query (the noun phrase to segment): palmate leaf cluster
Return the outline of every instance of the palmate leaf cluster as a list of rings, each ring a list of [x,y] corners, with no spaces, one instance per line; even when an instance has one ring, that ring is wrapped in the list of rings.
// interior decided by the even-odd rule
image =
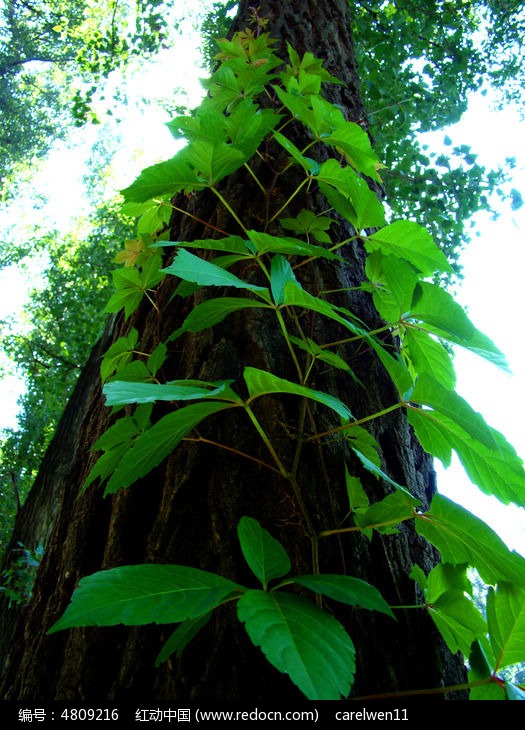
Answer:
[[[407,484],[398,484],[388,473],[378,444],[366,424],[402,408],[425,449],[447,464],[454,450],[479,488],[506,503],[525,504],[525,474],[522,462],[503,436],[490,427],[455,391],[454,367],[446,344],[460,345],[505,368],[505,359],[492,342],[479,331],[449,293],[434,282],[452,267],[427,231],[410,220],[387,222],[382,208],[362,177],[380,181],[381,165],[365,132],[323,97],[323,84],[338,83],[309,52],[301,58],[291,47],[287,64],[275,55],[269,36],[248,31],[220,44],[221,65],[205,84],[209,94],[193,116],[174,119],[169,128],[188,142],[173,158],[148,168],[124,191],[125,211],[139,215],[139,241],[124,249],[108,311],[121,310],[128,319],[141,302],[157,311],[156,287],[166,277],[176,277],[175,298],[188,298],[201,288],[212,295],[194,306],[176,331],[149,353],[137,350],[140,334],[135,328],[112,345],[101,364],[105,395],[117,418],[94,446],[101,454],[84,486],[105,485],[105,495],[130,486],[166,459],[207,417],[236,409],[267,447],[270,467],[278,471],[297,497],[306,524],[312,524],[301,497],[301,451],[293,467],[285,463],[256,415],[253,402],[270,396],[317,404],[332,413],[337,424],[325,432],[313,425],[303,427],[302,441],[322,444],[335,437],[344,439],[366,473],[388,485],[386,498],[371,503],[358,474],[345,466],[349,511],[344,524],[328,524],[312,539],[317,541],[354,531],[372,540],[375,532],[395,535],[401,522],[414,522],[416,530],[439,550],[442,560],[427,576],[417,564],[411,573],[424,599],[406,610],[427,611],[450,648],[469,657],[476,696],[518,697],[522,689],[497,677],[499,669],[525,659],[522,628],[525,592],[525,559],[511,551],[483,522],[439,494],[426,512]],[[319,605],[332,600],[390,615],[394,632],[396,607],[389,607],[374,586],[350,576],[318,574],[290,577],[290,561],[283,547],[255,519],[244,517],[237,528],[244,557],[262,587],[254,589],[193,567],[161,565],[123,566],[83,578],[68,608],[51,631],[86,625],[179,623],[157,660],[180,654],[217,606],[232,602],[252,642],[311,699],[337,699],[350,694],[355,670],[355,646],[341,624]],[[275,322],[297,377],[286,378],[247,364],[240,379],[164,381],[161,370],[174,342],[224,322],[233,312],[254,310]],[[317,365],[343,370],[362,386],[337,345],[352,342],[375,352],[397,394],[383,410],[356,419],[351,404],[312,386]],[[358,288],[364,297],[371,297],[384,325],[371,331],[348,307],[336,305],[329,294],[316,295],[302,286],[301,267],[329,259],[332,266],[348,266],[344,247],[357,242],[367,251],[366,276]],[[283,153],[276,184],[285,184],[287,170],[294,169],[298,180],[275,210],[269,205],[259,231],[247,227],[220,182],[243,167],[260,190],[263,204],[268,193],[253,164],[254,155],[265,164],[270,148]],[[195,194],[206,189],[228,213],[237,233],[196,241],[169,241],[165,214],[177,206],[175,193]],[[297,324],[303,312],[312,312],[340,330],[340,340],[332,344],[307,337]],[[492,588],[486,617],[475,606],[466,567],[473,567]],[[291,203],[316,187],[327,201],[321,213],[305,208],[293,217]],[[174,410],[158,418],[154,404],[175,403]],[[318,604],[296,591],[296,586],[323,597]],[[258,279],[241,276],[247,263],[259,272]],[[300,140],[288,134],[292,121],[302,129]],[[159,251],[175,252],[166,267]],[[396,337],[397,349],[385,344],[385,334]]]

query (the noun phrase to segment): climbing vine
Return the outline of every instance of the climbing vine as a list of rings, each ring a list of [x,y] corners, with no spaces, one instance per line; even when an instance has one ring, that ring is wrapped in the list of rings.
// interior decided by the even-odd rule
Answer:
[[[219,67],[206,83],[208,95],[193,116],[176,118],[169,127],[188,142],[172,159],[146,169],[123,193],[127,212],[138,216],[138,235],[118,257],[124,266],[114,272],[115,291],[106,309],[130,317],[144,299],[158,312],[157,285],[168,276],[177,279],[176,297],[190,298],[198,289],[212,293],[198,302],[168,339],[147,353],[137,351],[140,334],[134,326],[108,349],[100,368],[107,402],[118,417],[94,446],[100,454],[83,488],[99,482],[107,496],[134,484],[170,455],[208,417],[236,409],[264,445],[267,459],[216,444],[278,473],[289,486],[311,542],[311,574],[293,575],[286,549],[252,517],[244,516],[238,524],[238,544],[260,587],[246,587],[220,575],[187,566],[150,564],[112,568],[81,579],[68,608],[49,632],[85,625],[179,624],[157,657],[158,664],[182,652],[217,607],[231,603],[253,644],[310,699],[338,699],[351,693],[355,671],[355,650],[351,637],[322,603],[327,599],[394,617],[397,609],[428,612],[452,652],[461,651],[469,660],[471,697],[525,698],[525,690],[501,677],[501,669],[525,660],[525,559],[510,551],[491,529],[463,508],[436,493],[428,510],[406,485],[397,483],[386,471],[379,444],[368,426],[394,411],[403,410],[425,450],[447,464],[455,450],[474,484],[503,501],[524,505],[525,472],[512,446],[455,392],[455,375],[448,344],[466,347],[499,366],[507,367],[503,355],[475,326],[450,294],[436,283],[451,267],[425,228],[405,219],[387,223],[383,206],[367,182],[379,187],[381,166],[365,131],[325,98],[322,85],[339,83],[310,52],[300,57],[290,46],[287,64],[276,55],[268,34],[246,31],[220,43]],[[296,376],[291,380],[248,363],[240,379],[163,381],[162,372],[171,344],[192,333],[204,332],[242,310],[248,317],[255,310],[274,321]],[[321,573],[318,558],[321,542],[346,533],[393,534],[404,521],[413,523],[417,532],[439,550],[442,561],[428,575],[416,564],[411,575],[424,599],[415,606],[390,606],[374,586],[353,576]],[[315,528],[303,494],[302,455],[306,443],[323,445],[341,438],[365,471],[389,485],[389,495],[372,504],[358,476],[347,466],[348,513],[344,523]],[[361,384],[340,352],[341,344],[374,352],[391,380],[398,396],[383,410],[356,417],[351,403],[312,386],[316,367],[341,371]],[[323,260],[348,268],[345,249],[360,244],[367,252],[366,275],[356,289],[373,299],[380,325],[370,328],[349,308],[335,304],[332,292],[313,292],[305,288],[300,269]],[[195,218],[191,207],[180,208],[175,193],[191,196],[203,190],[215,197],[231,221],[234,233],[214,227],[212,239],[170,241],[167,226],[173,211]],[[294,456],[290,464],[279,451],[253,406],[259,398],[282,396],[298,398],[303,416],[294,435]],[[220,182],[243,167],[261,194],[261,227],[248,226],[233,200],[226,199]],[[305,311],[331,324],[341,333],[337,342],[318,341],[300,325]],[[490,587],[485,616],[475,606],[466,567],[473,567]],[[335,425],[327,428],[306,417],[312,403],[335,414]],[[296,207],[314,193],[325,200],[324,211]],[[155,420],[153,406],[159,402],[175,404],[172,411]],[[271,184],[261,177],[254,159],[272,169]],[[274,195],[280,183],[288,185],[292,169],[296,186]],[[274,149],[280,150],[281,167],[275,167]]]

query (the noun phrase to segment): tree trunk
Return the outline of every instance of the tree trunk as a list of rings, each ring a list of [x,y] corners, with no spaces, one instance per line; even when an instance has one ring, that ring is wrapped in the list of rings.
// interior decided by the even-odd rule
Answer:
[[[270,666],[241,629],[231,608],[220,608],[180,658],[154,668],[154,660],[173,627],[75,629],[47,636],[46,631],[65,610],[78,579],[103,568],[147,562],[185,564],[218,573],[245,584],[252,581],[239,551],[236,524],[244,514],[256,518],[289,550],[295,575],[313,571],[309,532],[337,525],[348,511],[344,464],[350,460],[341,442],[322,450],[314,444],[304,448],[300,480],[311,525],[306,524],[296,498],[280,475],[241,453],[267,462],[266,446],[259,444],[250,424],[233,411],[208,418],[199,432],[204,438],[236,448],[235,452],[187,440],[166,461],[134,486],[105,499],[94,486],[79,496],[79,491],[96,458],[90,449],[110,420],[92,366],[79,382],[35,486],[18,521],[14,540],[19,539],[26,515],[39,501],[48,504],[44,523],[56,516],[29,607],[20,612],[3,610],[5,620],[1,696],[6,699],[35,700],[167,699],[178,700],[286,700],[301,696],[289,679]],[[449,655],[425,613],[399,612],[398,622],[374,612],[355,612],[331,606],[357,646],[356,696],[437,687],[463,681],[459,660]],[[210,381],[225,378],[241,379],[243,366],[251,365],[294,380],[283,342],[261,309],[231,316],[215,328],[176,340],[163,373],[164,379],[195,378]],[[333,87],[331,100],[341,105],[349,119],[365,124],[352,48],[348,3],[343,0],[301,0],[287,4],[271,0],[260,3],[259,15],[270,18],[269,31],[279,41],[283,58],[287,41],[301,54],[308,50],[324,60],[326,68],[346,85]],[[414,604],[414,584],[407,576],[415,562],[428,571],[436,562],[436,553],[406,524],[393,536],[348,536],[320,542],[320,571],[353,575],[375,584],[390,603]],[[426,506],[433,487],[432,462],[415,440],[403,414],[398,410],[374,423],[373,432],[384,452],[384,468],[395,481],[408,485]],[[397,400],[389,378],[373,354],[357,354],[346,346],[345,354],[365,388],[357,385],[350,377],[318,374],[314,387],[343,398],[356,417],[381,410]],[[186,315],[187,300],[171,299],[174,284],[168,277],[159,285],[156,302],[160,315],[145,302],[129,322],[120,317],[112,334],[113,340],[135,327],[141,332],[140,351],[148,352],[180,325]],[[294,431],[300,418],[290,398],[257,400],[257,412],[285,464],[294,460]],[[364,250],[357,243],[347,251],[348,267],[329,263],[302,268],[302,284],[312,292],[355,286],[364,278]],[[260,217],[261,195],[246,173],[238,172],[226,180],[222,191],[254,229]],[[196,217],[233,234],[231,219],[205,191],[194,200]],[[170,222],[172,241],[210,237],[212,229],[177,213]],[[340,304],[349,307],[373,329],[378,317],[367,294],[341,295]],[[341,336],[335,326],[333,333],[314,315],[306,323],[313,336],[322,329],[324,342]],[[388,487],[364,474],[362,480],[372,498],[382,498]],[[246,27],[250,4],[242,1],[234,30]],[[335,425],[321,406],[314,413],[329,428]],[[307,204],[315,210],[316,197]],[[299,211],[306,201],[295,201]]]

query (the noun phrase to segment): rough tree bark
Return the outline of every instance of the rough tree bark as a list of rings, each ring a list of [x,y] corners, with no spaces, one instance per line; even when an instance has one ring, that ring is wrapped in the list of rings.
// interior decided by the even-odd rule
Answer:
[[[65,610],[78,579],[103,568],[145,562],[180,563],[211,570],[241,582],[251,581],[236,540],[236,523],[243,514],[255,517],[283,543],[292,557],[295,573],[311,572],[309,540],[296,503],[279,475],[240,456],[206,445],[187,442],[140,483],[105,500],[95,487],[77,495],[96,457],[88,450],[110,422],[91,359],[91,370],[82,377],[42,468],[41,475],[17,523],[16,541],[39,503],[47,505],[42,522],[55,519],[30,605],[22,612],[4,611],[2,698],[96,700],[106,699],[257,700],[300,697],[293,685],[268,664],[239,628],[232,611],[220,609],[179,660],[154,668],[154,659],[172,628],[75,629],[46,637],[46,631]],[[401,614],[394,629],[391,619],[374,613],[334,609],[357,645],[356,695],[434,687],[463,680],[458,658],[450,656],[424,613]],[[349,119],[366,124],[352,49],[349,6],[345,0],[297,0],[291,4],[269,0],[259,3],[260,14],[270,19],[269,31],[284,48],[287,41],[301,54],[308,50],[325,60],[328,70],[345,83],[330,90],[331,100],[341,105]],[[205,379],[238,378],[247,363],[295,379],[274,326],[262,315],[242,313],[203,333],[177,340],[163,373],[167,380],[184,377]],[[323,572],[346,572],[374,583],[391,603],[414,603],[414,584],[407,576],[414,562],[429,570],[437,556],[408,526],[395,536],[347,537],[322,543],[320,557]],[[328,453],[313,446],[305,450],[301,481],[315,529],[335,524],[347,511],[342,445],[334,444]],[[386,470],[397,482],[409,485],[426,505],[433,486],[432,464],[414,438],[404,416],[398,410],[374,425],[374,434],[382,446]],[[319,375],[313,386],[342,397],[356,416],[377,411],[394,402],[393,386],[375,357],[345,351],[365,388],[357,387],[350,378]],[[103,346],[136,326],[142,334],[140,349],[146,352],[180,325],[187,312],[170,300],[174,283],[165,279],[156,294],[160,317],[145,303],[128,323],[120,317]],[[341,289],[361,281],[365,254],[357,243],[346,254],[350,265],[343,268],[330,263],[303,269],[303,282],[314,291]],[[284,458],[292,458],[293,441],[288,438],[298,420],[293,403],[266,398],[258,400],[258,414]],[[229,412],[207,420],[201,432],[209,438],[266,458],[247,423]],[[260,197],[248,177],[239,172],[226,181],[224,193],[254,228],[260,215]],[[194,202],[199,219],[234,233],[232,222],[205,191]],[[211,236],[211,230],[177,214],[171,221],[172,241]],[[340,300],[371,326],[378,319],[367,294]],[[383,497],[388,487],[364,475],[362,480],[373,497]],[[233,30],[244,27],[249,14],[249,2],[242,2]],[[327,326],[314,317],[308,322],[313,331]],[[33,530],[42,530],[35,516]],[[329,417],[319,408],[319,419]]]

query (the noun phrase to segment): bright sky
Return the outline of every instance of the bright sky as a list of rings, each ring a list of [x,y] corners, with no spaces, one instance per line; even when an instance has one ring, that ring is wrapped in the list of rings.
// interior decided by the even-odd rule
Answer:
[[[521,415],[525,410],[525,358],[522,338],[525,291],[521,278],[525,265],[525,207],[513,213],[508,204],[498,221],[490,221],[488,215],[481,214],[476,218],[479,235],[465,251],[462,258],[465,277],[459,296],[475,325],[492,338],[508,358],[513,375],[500,371],[494,366],[466,352],[458,352],[456,362],[458,377],[457,391],[481,412],[490,425],[502,431],[521,455],[525,456],[525,436]],[[470,144],[480,163],[489,166],[503,164],[506,157],[517,157],[513,186],[525,193],[525,124],[513,111],[489,112],[485,96],[472,98],[469,110],[461,122],[447,132],[455,144]],[[143,166],[173,153],[176,144],[162,124],[167,119],[158,111],[148,111],[139,102],[120,126],[124,142],[115,164],[115,189],[123,188],[131,182]],[[525,509],[503,508],[495,498],[486,498],[467,479],[460,466],[446,470],[438,469],[438,484],[441,492],[470,509],[494,527],[510,546],[525,554]],[[83,205],[82,170],[77,162],[71,163],[71,146],[78,153],[89,156],[90,142],[86,137],[97,131],[80,130],[70,147],[61,146],[54,154],[49,169],[38,178],[38,186],[50,197],[50,203],[42,213],[57,223],[67,225],[68,211],[78,210]],[[0,319],[21,308],[31,283],[15,270],[0,271]],[[177,69],[177,76],[186,83],[203,75],[202,71],[196,70],[192,60],[198,43],[195,36],[188,35],[163,61]],[[17,399],[24,386],[14,378],[6,378],[0,385],[0,427],[14,426]],[[143,70],[134,83],[134,96],[160,97],[165,93],[164,82],[166,74],[160,72],[160,66]],[[12,212],[8,217],[0,211],[0,241]],[[60,185],[50,170],[61,169]],[[446,133],[441,132],[438,136],[440,142]],[[18,210],[18,220],[25,220]]]

